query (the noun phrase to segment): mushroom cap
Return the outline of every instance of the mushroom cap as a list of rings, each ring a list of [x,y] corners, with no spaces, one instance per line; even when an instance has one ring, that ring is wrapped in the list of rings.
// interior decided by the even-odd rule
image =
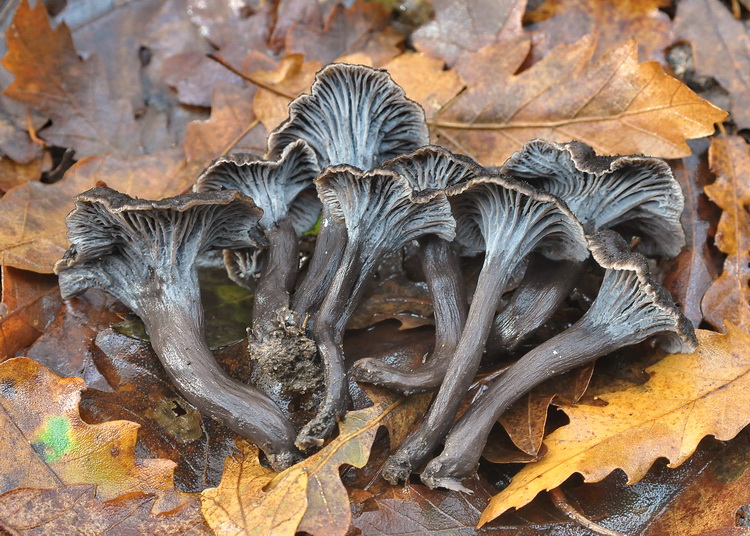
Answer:
[[[604,336],[617,337],[603,332],[607,330],[617,330],[619,326],[626,325],[638,338],[637,342],[655,335],[660,346],[667,352],[693,352],[698,344],[692,324],[676,306],[670,293],[651,276],[646,257],[630,250],[627,243],[619,234],[609,230],[602,230],[587,237],[591,253],[596,262],[606,270],[604,278],[597,297],[586,314],[597,326],[601,326]]]
[[[668,165],[663,160],[635,155],[609,157],[597,156],[592,148],[580,142],[561,144],[536,139],[526,143],[522,149],[510,157],[502,167],[502,171],[562,198],[589,231],[620,226],[642,237],[641,250],[647,254],[675,257],[685,244],[685,236],[680,220],[684,205],[683,194]]]
[[[80,293],[93,286],[109,292],[140,315],[139,299],[152,292],[149,282],[166,286],[177,280],[176,274],[192,270],[196,256],[210,249],[231,249],[264,245],[266,240],[257,225],[263,213],[250,198],[236,191],[221,191],[184,194],[156,201],[133,198],[106,187],[96,187],[74,197],[75,207],[67,217],[68,235],[71,246],[54,268],[59,277],[62,297],[66,299]]]
[[[378,169],[366,172],[349,165],[331,166],[315,180],[319,196],[335,221],[345,222],[349,241],[361,241],[364,247],[362,255],[367,255],[376,248],[394,249],[425,234],[434,234],[450,242],[455,236],[455,221],[451,213],[450,205],[445,196],[436,196],[428,203],[415,203],[411,198],[411,189],[406,180],[393,171]]]
[[[456,240],[463,247],[466,254],[492,253],[518,240],[518,251],[523,258],[534,249],[552,260],[565,259],[579,261],[585,260],[589,254],[586,244],[584,229],[564,203],[556,197],[506,175],[497,174],[477,177],[449,191],[457,224]]]
[[[232,154],[223,156],[213,161],[199,176],[193,189],[197,192],[216,190],[237,190],[253,199],[256,205],[263,209],[264,213],[260,220],[260,225],[265,229],[273,228],[281,219],[290,216],[296,233],[301,234],[311,228],[319,217],[321,206],[315,194],[313,181],[317,173],[318,166],[314,151],[302,140],[297,140],[285,148],[277,161],[265,161],[252,154]]]
[[[371,169],[381,162],[413,150],[430,142],[423,109],[420,105],[406,97],[402,88],[395,83],[386,71],[363,66],[339,63],[329,65],[318,72],[310,94],[303,94],[289,104],[289,118],[269,134],[268,140],[269,156],[274,159],[281,154],[284,148],[298,139],[304,139],[314,150],[321,170],[333,165],[347,164],[364,169]]]
[[[462,155],[457,155],[439,146],[429,145],[420,148],[411,153],[398,156],[382,163],[379,167],[396,172],[406,180],[412,189],[416,201],[430,197],[434,193],[443,193],[447,190],[456,188],[467,181],[477,176],[486,174],[486,170],[471,159]]]

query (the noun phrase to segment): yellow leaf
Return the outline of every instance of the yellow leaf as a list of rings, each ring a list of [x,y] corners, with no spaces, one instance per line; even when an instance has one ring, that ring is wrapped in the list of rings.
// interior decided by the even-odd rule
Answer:
[[[729,324],[727,335],[698,329],[699,348],[695,354],[679,354],[669,355],[648,369],[651,379],[644,384],[610,394],[604,407],[583,405],[564,408],[571,422],[549,435],[545,442],[548,452],[542,460],[525,466],[513,479],[508,487],[493,498],[480,519],[480,526],[494,519],[510,508],[518,508],[528,503],[541,491],[557,487],[574,473],[580,473],[586,482],[598,482],[617,468],[623,469],[632,484],[642,478],[657,458],[664,457],[670,461],[669,467],[677,467],[691,455],[702,438],[710,434],[721,440],[729,440],[750,422],[750,335]]]

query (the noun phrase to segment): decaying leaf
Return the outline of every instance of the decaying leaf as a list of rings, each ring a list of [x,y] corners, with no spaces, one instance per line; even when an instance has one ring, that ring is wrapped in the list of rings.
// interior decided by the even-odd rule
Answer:
[[[141,493],[131,493],[105,501],[96,499],[96,488],[92,485],[77,485],[53,489],[16,489],[0,495],[0,530],[5,529],[16,535],[31,536],[43,536],[57,534],[68,534],[73,529],[80,534],[92,534],[113,536],[127,534],[178,534],[186,536],[212,535],[201,515],[197,502],[192,502],[160,514],[153,514],[154,496]]]
[[[270,492],[265,492],[264,488],[277,476],[274,471],[261,465],[258,458],[259,450],[255,445],[242,441],[238,443],[238,454],[227,457],[223,478],[218,487],[205,490],[202,495],[202,511],[207,522],[217,536],[232,535],[282,536],[295,534],[298,525],[307,508],[307,474],[305,470],[291,472],[278,480]]]
[[[726,335],[698,329],[699,346],[696,354],[676,354],[667,356],[647,370],[652,379],[642,385],[608,394],[606,406],[583,406],[563,408],[571,423],[553,432],[544,440],[548,450],[543,460],[524,467],[504,490],[494,497],[482,515],[480,525],[488,522],[511,508],[518,508],[528,503],[541,491],[555,488],[575,473],[581,473],[587,482],[597,482],[619,467],[626,473],[631,483],[642,478],[658,457],[669,459],[670,467],[677,467],[691,455],[702,438],[710,434],[721,440],[729,440],[750,422],[750,390],[747,385],[750,378],[750,335],[728,323]]]
[[[722,330],[724,322],[730,322],[745,329],[750,328],[750,215],[747,208],[750,203],[750,185],[747,179],[750,168],[750,146],[741,138],[736,136],[713,138],[709,154],[710,167],[718,177],[714,183],[705,187],[705,194],[724,211],[719,221],[715,241],[720,251],[727,254],[722,274],[707,290],[702,301],[703,314],[707,321]]]
[[[377,285],[371,290],[352,316],[347,326],[351,329],[363,329],[371,326],[379,322],[391,319],[398,320],[401,325],[400,329],[410,329],[426,325],[434,325],[432,302],[425,284],[411,281],[406,278],[403,272],[398,272],[378,281]]]
[[[735,19],[727,8],[718,0],[686,0],[679,3],[674,25],[675,38],[688,40],[692,45],[696,70],[701,74],[714,77],[730,94],[732,103],[731,110],[732,117],[739,128],[750,128],[750,37],[742,21]]]
[[[61,378],[28,358],[14,358],[0,364],[0,445],[0,493],[18,488],[58,488],[78,484],[92,484],[97,486],[97,498],[108,500],[134,491],[155,495],[154,513],[165,512],[193,500],[191,496],[177,492],[173,484],[174,461],[161,459],[140,459],[135,457],[137,425],[127,421],[115,421],[91,426],[81,419],[78,408],[83,382],[80,378]]]
[[[528,24],[527,31],[532,32],[534,43],[532,54],[537,59],[542,57],[558,44],[574,42],[588,34],[597,35],[597,48],[593,58],[598,59],[608,50],[630,39],[637,39],[639,57],[644,60],[664,61],[664,50],[670,43],[670,28],[671,22],[668,15],[658,8],[669,6],[669,0],[547,0],[533,10],[526,13],[523,21]]]
[[[104,71],[98,59],[93,56],[84,61],[79,58],[67,27],[64,23],[51,29],[44,3],[37,2],[34,8],[29,9],[28,0],[22,0],[15,14],[11,28],[7,34],[8,52],[2,63],[15,76],[15,80],[4,92],[10,98],[27,104],[53,120],[53,125],[39,134],[49,143],[75,149],[79,157],[108,153],[125,156],[135,155],[142,152],[132,106],[129,101],[112,99]]]
[[[443,60],[450,66],[455,65],[483,47],[501,41],[505,41],[523,35],[521,20],[526,6],[527,0],[434,0],[435,20],[429,22],[414,32],[413,36],[414,46],[420,51]]]
[[[591,65],[590,60],[596,49],[596,40],[588,36],[571,45],[559,45],[540,61],[527,70],[516,74],[528,55],[530,44],[529,39],[519,39],[485,47],[456,68],[469,88],[429,120],[437,142],[469,155],[486,165],[498,165],[531,138],[542,138],[561,142],[577,139],[591,145],[600,154],[642,154],[670,158],[686,156],[691,152],[684,140],[712,134],[714,123],[725,119],[726,113],[700,98],[682,83],[666,74],[657,62],[638,63],[636,43],[632,41],[610,51]]]
[[[0,361],[14,356],[16,352],[29,345],[45,330],[48,324],[54,317],[61,303],[55,277],[26,272],[7,267],[2,267],[2,302],[0,306]]]

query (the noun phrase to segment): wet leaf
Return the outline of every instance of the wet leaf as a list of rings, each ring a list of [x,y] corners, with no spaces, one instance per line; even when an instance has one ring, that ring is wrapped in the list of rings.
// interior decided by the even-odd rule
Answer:
[[[196,502],[188,503],[168,512],[156,514],[151,512],[155,496],[141,493],[131,493],[105,501],[96,499],[95,486],[79,485],[52,489],[17,489],[0,495],[0,525],[14,534],[28,536],[42,536],[54,534],[67,534],[74,528],[80,534],[114,535],[131,534],[178,534],[188,536],[208,535],[213,534],[206,525]]]
[[[525,15],[524,20],[528,25],[525,30],[532,32],[534,41],[533,52],[534,58],[541,58],[559,44],[572,43],[589,34],[597,36],[597,47],[592,58],[597,59],[610,49],[617,46],[630,39],[637,40],[639,57],[643,60],[655,60],[664,63],[664,50],[670,43],[671,22],[668,15],[658,8],[669,6],[669,0],[547,0],[539,6]]]
[[[414,46],[420,51],[443,60],[450,66],[456,65],[483,47],[497,42],[510,40],[523,34],[521,20],[526,6],[527,0],[434,0],[435,19],[415,31],[413,35]]]
[[[94,56],[82,61],[78,56],[67,26],[63,23],[51,29],[44,3],[38,2],[34,8],[29,8],[27,0],[22,0],[15,14],[11,28],[7,34],[8,52],[2,63],[16,78],[3,94],[17,101],[25,103],[52,119],[53,125],[39,134],[50,144],[74,148],[79,157],[108,153],[125,156],[142,153],[132,106],[128,100],[113,100],[101,62]]]
[[[205,490],[202,495],[202,510],[208,524],[217,535],[256,535],[293,536],[307,507],[307,474],[304,470],[291,472],[277,481],[271,491],[265,493],[264,488],[277,476],[274,471],[261,465],[258,458],[259,451],[256,446],[243,441],[238,443],[239,453],[228,456],[222,480],[218,487]]]
[[[174,461],[159,459],[140,459],[135,457],[137,425],[127,421],[115,421],[91,426],[81,419],[78,408],[83,381],[77,378],[61,378],[30,359],[14,358],[0,364],[0,401],[3,411],[0,415],[0,491],[4,492],[20,487],[57,488],[77,484],[93,484],[97,486],[97,497],[107,500],[130,492],[140,492],[156,495],[153,512],[158,513],[170,510],[193,499],[188,495],[178,493],[174,488],[173,481]]]
[[[590,60],[596,48],[596,39],[586,37],[571,45],[560,45],[526,71],[516,74],[529,52],[529,39],[519,39],[486,47],[456,68],[469,88],[429,120],[436,140],[455,150],[469,155],[486,165],[499,165],[525,142],[534,138],[562,141],[577,139],[589,144],[602,154],[627,154],[636,153],[672,158],[691,154],[685,140],[712,134],[714,122],[723,120],[726,114],[698,96],[677,80],[667,75],[657,62],[638,63],[636,43],[632,41],[610,51],[591,65]]]
[[[724,211],[719,221],[715,240],[717,248],[727,255],[721,276],[707,289],[702,302],[702,310],[706,320],[721,330],[725,322],[731,322],[745,329],[750,328],[750,216],[746,208],[750,203],[750,187],[747,180],[747,175],[750,171],[750,148],[742,138],[735,136],[713,139],[709,155],[710,167],[718,177],[714,183],[705,187],[705,194]]]
[[[377,285],[372,288],[355,312],[347,325],[351,329],[363,329],[383,321],[392,319],[400,322],[400,329],[411,329],[427,325],[434,325],[432,302],[425,283],[411,281],[400,271],[378,281]]]
[[[647,370],[652,379],[644,384],[606,395],[607,406],[578,406],[564,409],[571,423],[553,432],[544,440],[549,451],[541,461],[526,466],[514,477],[509,486],[494,497],[482,515],[480,523],[486,523],[511,508],[518,508],[530,502],[540,491],[555,488],[576,472],[582,474],[586,482],[597,482],[619,467],[626,473],[630,483],[640,480],[658,457],[668,458],[670,467],[679,466],[691,455],[702,438],[710,434],[721,440],[731,439],[750,421],[748,379],[750,375],[750,335],[729,324],[727,336],[703,330],[698,331],[700,346],[695,354],[676,354],[667,356]]]
[[[45,330],[54,317],[61,303],[56,278],[49,276],[26,272],[8,267],[2,267],[2,304],[0,304],[0,361],[13,356],[20,350],[34,342]]]
[[[676,38],[691,42],[696,71],[701,74],[714,77],[731,95],[732,104],[731,109],[732,118],[739,128],[750,128],[750,37],[742,21],[735,19],[727,8],[719,0],[687,0],[679,3],[674,24],[674,33]]]

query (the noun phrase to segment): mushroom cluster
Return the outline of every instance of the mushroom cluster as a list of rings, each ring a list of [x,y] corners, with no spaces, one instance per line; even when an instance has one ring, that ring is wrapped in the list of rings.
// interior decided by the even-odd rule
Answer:
[[[646,256],[674,257],[686,242],[679,219],[684,204],[681,191],[664,161],[640,156],[600,157],[582,143],[529,142],[500,168],[485,168],[469,158],[430,144],[424,113],[384,71],[357,65],[333,64],[319,71],[310,92],[290,103],[288,119],[269,135],[267,155],[233,154],[218,158],[199,175],[193,192],[155,202],[135,199],[101,186],[77,196],[68,223],[71,247],[55,267],[65,299],[96,286],[124,302],[143,320],[154,349],[178,390],[197,408],[259,444],[276,470],[289,466],[330,437],[349,406],[349,377],[407,394],[437,391],[422,421],[387,462],[381,474],[394,484],[425,465],[421,478],[428,486],[461,489],[461,480],[474,471],[492,426],[507,407],[541,382],[620,348],[654,338],[668,351],[692,352],[697,344],[693,329],[662,286],[650,275]],[[382,258],[411,242],[418,244],[418,257],[434,304],[435,350],[417,370],[406,371],[375,359],[361,359],[347,372],[343,348],[344,331]],[[248,354],[267,379],[322,367],[322,386],[316,415],[299,431],[265,391],[230,378],[214,360],[206,344],[195,257],[212,248],[222,249],[229,278],[255,290],[251,325],[248,329]],[[485,355],[508,355],[556,313],[586,270],[604,273],[598,295],[577,323],[525,354],[490,386],[456,422],[459,406]],[[461,256],[484,255],[473,298],[469,301]],[[308,263],[300,263],[300,235],[318,222],[320,226],[314,251]],[[618,232],[638,237],[635,253]],[[316,385],[287,383],[288,388],[306,390]],[[430,459],[443,440],[443,453]]]

